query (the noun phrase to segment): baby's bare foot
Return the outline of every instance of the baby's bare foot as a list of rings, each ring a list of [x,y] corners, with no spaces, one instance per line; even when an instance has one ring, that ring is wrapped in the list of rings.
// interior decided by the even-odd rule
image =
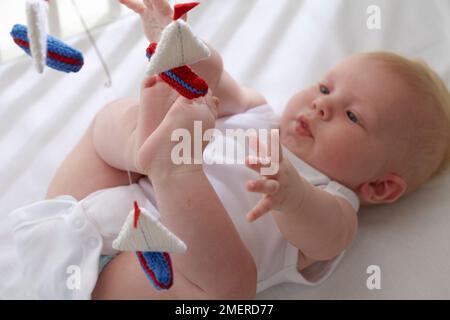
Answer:
[[[171,89],[168,85],[164,84],[158,76],[150,77],[143,80],[141,88],[141,93],[136,132],[136,144],[138,149],[159,125],[164,118],[171,106],[179,96],[177,92]]]
[[[207,144],[203,140],[199,141],[194,141],[195,134],[194,133],[196,120],[197,122],[197,130],[203,130],[200,132],[200,140],[205,130],[214,128],[217,115],[217,110],[218,100],[210,95],[194,100],[190,100],[180,97],[172,104],[164,119],[151,135],[146,140],[138,150],[137,155],[137,164],[149,177],[152,181],[156,176],[164,176],[202,170],[201,160],[203,155],[198,155],[195,150],[199,145],[202,152]],[[172,152],[173,149],[181,144],[189,149],[190,155],[187,156],[183,154],[183,161],[179,161],[177,152]],[[151,90],[156,92],[160,90],[159,86],[166,85],[159,82],[154,85]],[[180,136],[184,139],[189,138],[191,141],[177,140]],[[175,137],[172,142],[172,134]],[[169,103],[167,99],[164,102]]]

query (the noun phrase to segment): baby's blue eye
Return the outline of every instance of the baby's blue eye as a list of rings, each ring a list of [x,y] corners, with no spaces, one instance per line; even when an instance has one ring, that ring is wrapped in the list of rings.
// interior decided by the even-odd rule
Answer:
[[[358,119],[353,112],[349,111],[347,111],[347,115],[349,119],[353,122],[358,123]]]
[[[319,90],[321,93],[326,95],[330,94],[330,93],[329,89],[325,86],[320,84],[319,86]]]

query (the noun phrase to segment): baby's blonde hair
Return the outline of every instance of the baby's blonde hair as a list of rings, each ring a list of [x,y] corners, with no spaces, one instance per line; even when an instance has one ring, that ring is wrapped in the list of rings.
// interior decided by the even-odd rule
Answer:
[[[429,109],[434,108],[431,112],[435,114],[433,117],[433,123],[428,123],[425,119],[417,119],[413,126],[413,145],[410,151],[405,153],[400,165],[403,176],[408,185],[405,195],[415,190],[430,179],[440,174],[447,169],[450,164],[450,94],[443,80],[421,59],[413,60],[394,53],[382,51],[378,51],[363,54],[370,58],[383,63],[386,67],[397,75],[407,84],[420,99],[419,108],[423,110],[425,108]]]

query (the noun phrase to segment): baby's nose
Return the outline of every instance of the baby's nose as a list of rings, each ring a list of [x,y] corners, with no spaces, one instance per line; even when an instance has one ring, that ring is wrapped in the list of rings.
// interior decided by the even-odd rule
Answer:
[[[332,113],[331,107],[329,103],[325,101],[315,101],[312,106],[313,108],[313,110],[315,110],[320,118],[324,120],[328,120],[331,116],[331,111]]]

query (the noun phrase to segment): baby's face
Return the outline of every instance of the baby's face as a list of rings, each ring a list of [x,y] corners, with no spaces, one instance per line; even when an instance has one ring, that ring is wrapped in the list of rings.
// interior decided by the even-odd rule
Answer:
[[[327,73],[321,82],[294,95],[288,103],[280,121],[280,133],[281,143],[299,157],[334,180],[338,181],[355,190],[361,184],[378,178],[383,172],[386,163],[402,146],[395,146],[395,135],[401,131],[406,123],[405,119],[408,115],[406,106],[412,102],[406,86],[394,75],[374,61],[362,55],[355,55],[346,60]],[[301,128],[303,123],[308,127],[311,135]]]

